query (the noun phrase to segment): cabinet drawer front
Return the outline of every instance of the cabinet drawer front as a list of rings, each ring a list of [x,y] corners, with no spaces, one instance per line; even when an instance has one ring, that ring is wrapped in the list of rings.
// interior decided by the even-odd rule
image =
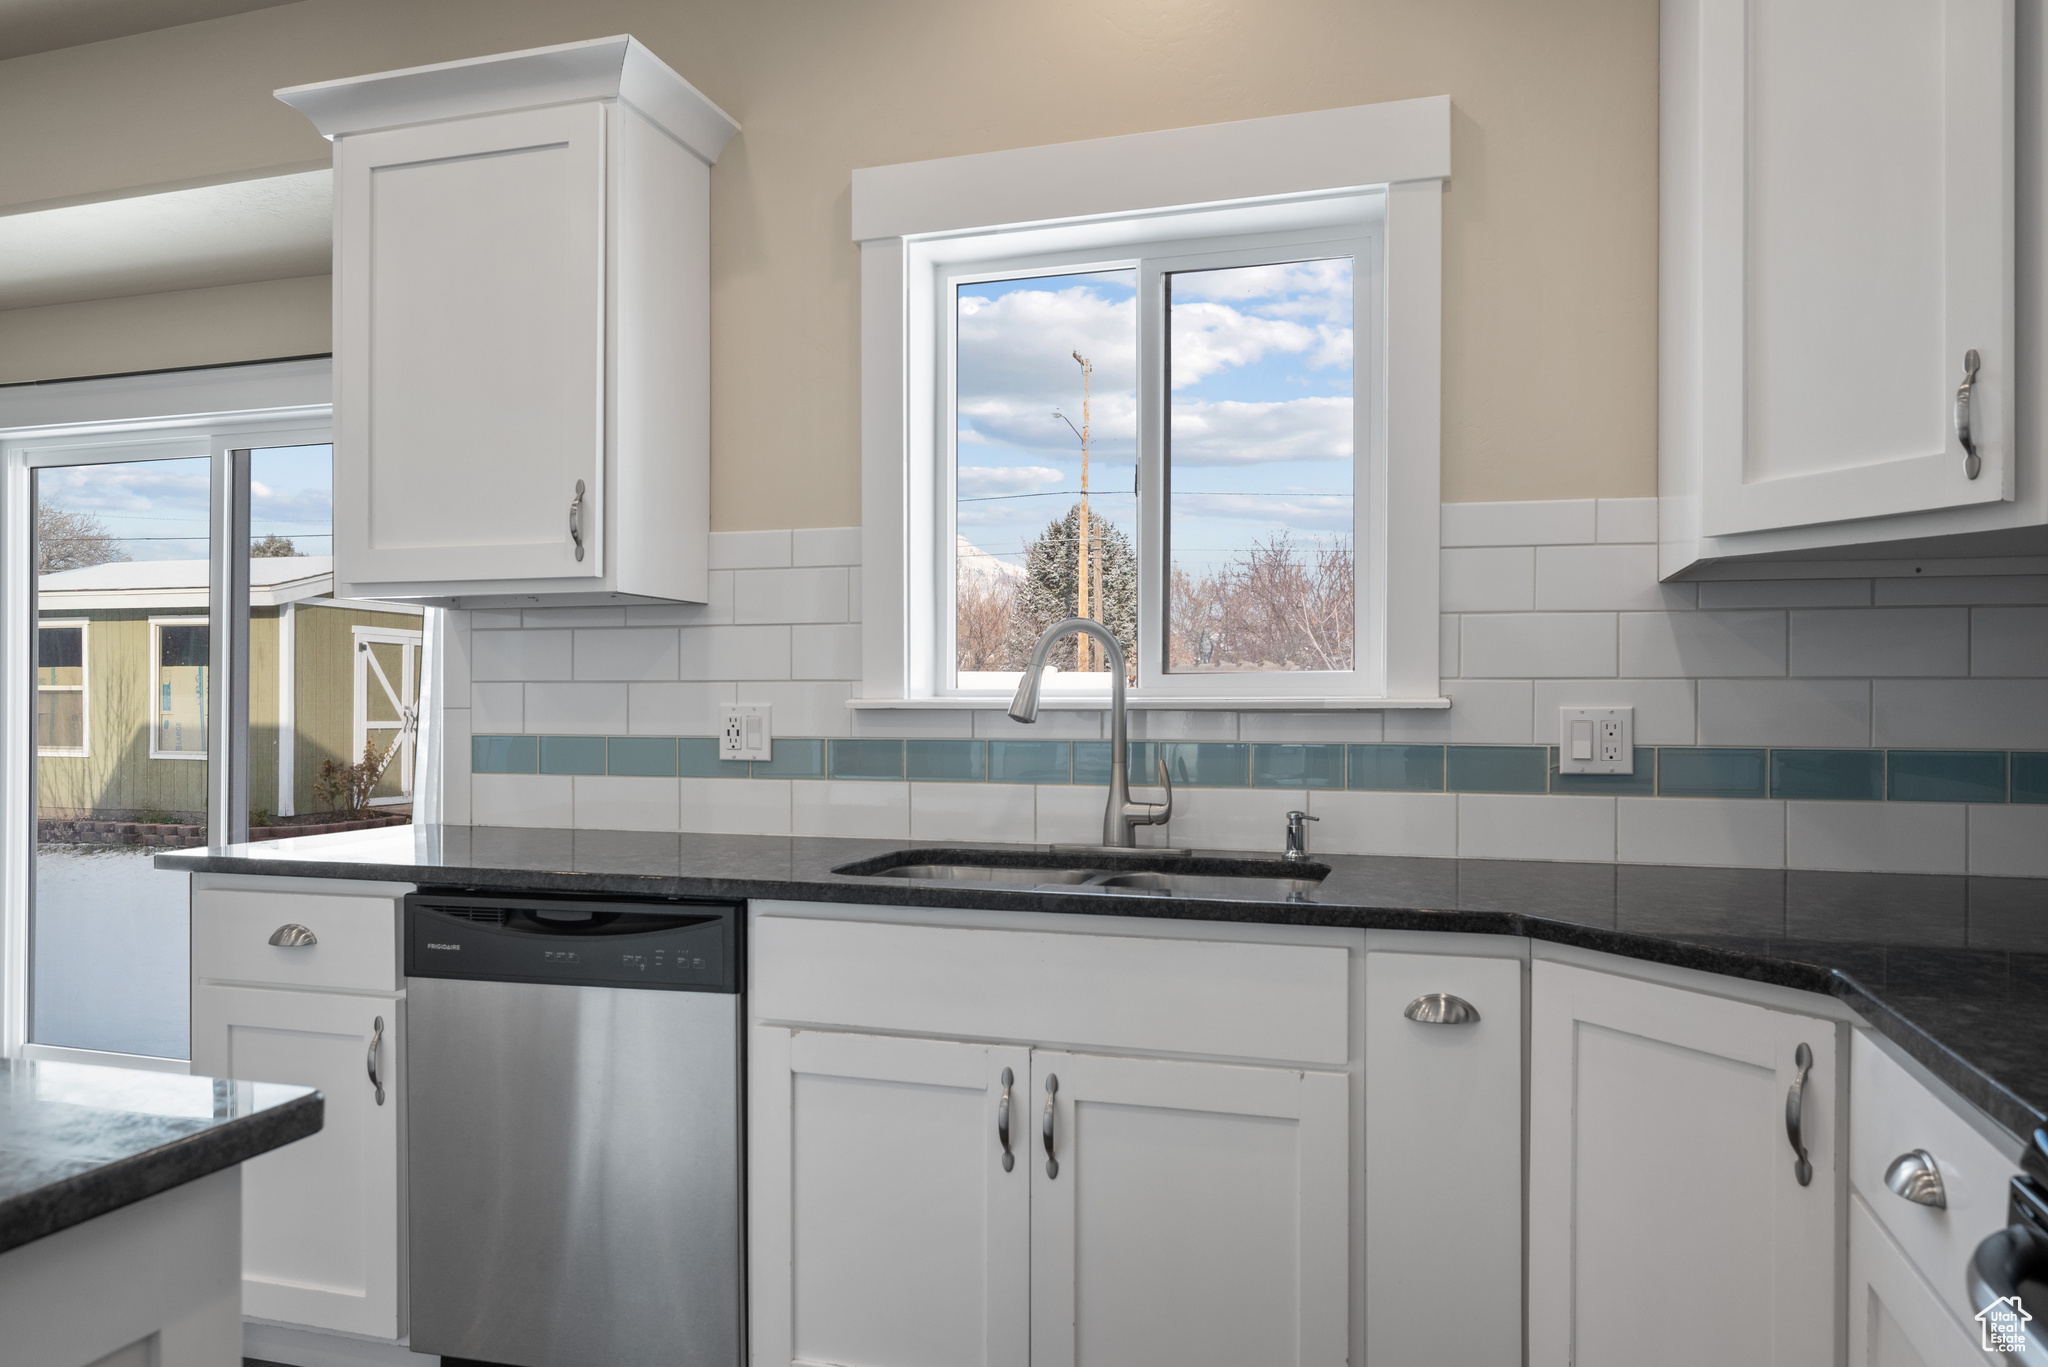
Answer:
[[[2005,1357],[1980,1350],[1981,1330],[1973,1322],[1957,1323],[1935,1290],[1913,1268],[1904,1252],[1883,1230],[1861,1198],[1850,1197],[1848,1329],[1851,1367],[1900,1367],[1905,1363],[1926,1367],[1961,1367],[2005,1362]]]
[[[1873,1213],[1957,1318],[1966,1322],[1975,1314],[1965,1291],[1965,1269],[1979,1241],[2006,1224],[2007,1183],[2018,1166],[1859,1029],[1852,1036],[1850,1091],[1850,1181]],[[1907,1201],[1887,1188],[1883,1176],[1893,1160],[1918,1148],[1932,1154],[1942,1178],[1947,1208],[1937,1209]]]
[[[397,929],[398,903],[382,898],[214,889],[195,892],[192,932],[193,975],[195,979],[376,992],[396,991],[400,984]],[[299,925],[314,933],[315,943],[288,947],[268,943],[280,927]]]
[[[858,922],[768,913],[756,921],[752,951],[752,1006],[758,1019],[947,1036],[1002,1039],[1140,1052],[1167,1052],[1340,1065],[1348,1061],[1348,953],[1345,948]]]

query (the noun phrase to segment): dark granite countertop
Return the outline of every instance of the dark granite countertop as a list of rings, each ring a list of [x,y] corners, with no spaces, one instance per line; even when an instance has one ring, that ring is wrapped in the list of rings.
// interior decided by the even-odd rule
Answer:
[[[226,873],[381,880],[429,885],[730,899],[770,898],[1515,935],[1834,995],[2017,1136],[2048,1124],[2048,879],[1318,855],[1331,872],[1311,893],[1286,901],[1250,901],[857,876],[833,870],[913,845],[939,851],[934,842],[418,825],[159,855],[159,867]],[[1032,846],[976,847],[974,857],[987,863],[992,849],[1028,856]]]
[[[305,1087],[248,1083],[74,1063],[16,1060],[0,1062],[0,1253],[221,1170],[314,1133],[323,1126],[322,1094]]]

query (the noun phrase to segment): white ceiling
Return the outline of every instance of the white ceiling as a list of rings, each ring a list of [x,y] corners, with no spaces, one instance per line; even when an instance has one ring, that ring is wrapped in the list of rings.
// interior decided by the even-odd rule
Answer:
[[[326,273],[331,267],[331,171],[323,170],[0,216],[0,310]]]
[[[281,5],[294,0],[0,0],[0,60],[167,28]]]

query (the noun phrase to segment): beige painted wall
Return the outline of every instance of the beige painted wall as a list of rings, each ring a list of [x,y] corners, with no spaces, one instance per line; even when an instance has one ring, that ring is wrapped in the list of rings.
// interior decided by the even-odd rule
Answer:
[[[1454,99],[1454,174],[1446,201],[1444,495],[1450,501],[1644,495],[1655,492],[1657,3],[1644,0],[739,0],[303,0],[298,4],[0,63],[0,209],[303,164],[325,148],[304,119],[269,96],[276,86],[631,31],[743,123],[713,174],[713,526],[721,530],[858,522],[857,253],[848,236],[849,171],[855,167],[1440,93]],[[5,355],[37,347],[35,319],[0,320]],[[302,321],[279,336],[317,326],[310,297]]]
[[[0,383],[121,373],[326,353],[331,345],[331,276],[323,275],[0,311]]]

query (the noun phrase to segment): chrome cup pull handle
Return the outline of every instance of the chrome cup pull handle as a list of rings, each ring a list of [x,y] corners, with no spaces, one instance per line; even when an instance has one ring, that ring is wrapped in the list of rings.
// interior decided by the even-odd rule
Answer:
[[[1980,357],[1975,348],[1967,351],[1964,360],[1965,378],[1956,393],[1954,408],[1954,425],[1959,442],[1966,454],[1965,468],[1967,479],[1974,480],[1978,478],[1982,467],[1982,460],[1976,449],[1972,428],[1973,404],[1973,387],[1980,368]]]
[[[384,1022],[381,1016],[376,1016],[373,1023],[373,1035],[366,1054],[366,1069],[368,1077],[375,1090],[375,1103],[381,1107],[385,1102],[385,1089],[381,1075],[380,1058]]]
[[[1461,1025],[1476,1023],[1481,1019],[1479,1011],[1466,1000],[1447,993],[1431,993],[1418,997],[1405,1008],[1403,1014],[1409,1020],[1424,1024]]]
[[[291,948],[312,946],[318,943],[316,934],[307,926],[296,923],[288,923],[276,929],[267,940],[270,946]]]
[[[575,494],[569,506],[569,527],[574,547],[574,559],[580,563],[585,556],[583,518],[585,487],[584,481],[578,480],[575,486]]]
[[[1883,1177],[1887,1188],[1907,1201],[1936,1209],[1946,1209],[1945,1188],[1935,1158],[1923,1148],[1900,1155],[1889,1165]]]
[[[1058,1080],[1056,1075],[1049,1074],[1046,1083],[1047,1098],[1043,1114],[1042,1131],[1043,1143],[1046,1156],[1046,1172],[1049,1179],[1057,1179],[1059,1166],[1055,1156],[1055,1101],[1058,1088]]]
[[[1809,1185],[1812,1179],[1812,1169],[1803,1136],[1803,1106],[1806,1088],[1813,1061],[1812,1052],[1807,1044],[1802,1043],[1797,1046],[1794,1060],[1799,1069],[1798,1077],[1788,1091],[1785,1109],[1785,1123],[1788,1140],[1795,1153],[1794,1174],[1800,1186]]]
[[[1004,1068],[1001,1075],[1002,1092],[997,1109],[997,1132],[1001,1149],[1001,1162],[1004,1172],[1012,1171],[1014,1167],[1014,1156],[1011,1150],[1010,1128],[1011,1106],[1011,1090],[1014,1078],[1012,1069]]]

